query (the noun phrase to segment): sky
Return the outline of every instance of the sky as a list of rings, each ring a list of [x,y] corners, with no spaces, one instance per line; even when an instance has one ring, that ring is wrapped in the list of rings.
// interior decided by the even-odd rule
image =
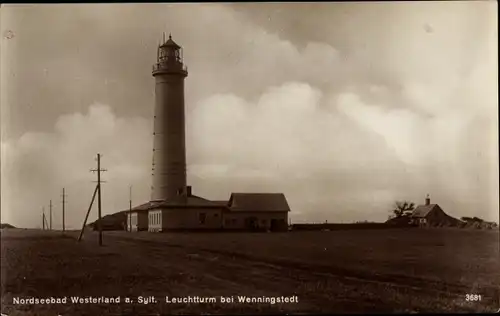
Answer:
[[[40,227],[43,207],[48,214],[50,199],[53,205],[53,228],[61,228],[62,189],[67,190],[66,228],[81,228],[95,185],[96,175],[88,170],[96,167],[95,154],[102,153],[103,180],[102,197],[103,215],[128,209],[130,185],[134,206],[150,200],[154,95],[154,79],[150,73],[163,32],[169,33],[182,48],[189,75],[186,79],[186,110],[188,181],[196,195],[215,200],[229,199],[231,192],[284,192],[291,207],[291,222],[386,221],[394,202],[405,199],[422,205],[427,194],[451,216],[477,216],[487,220],[499,221],[497,6],[496,1],[452,2],[425,2],[381,2],[202,4],[73,4],[3,5],[0,10],[1,52],[1,220],[20,227]],[[88,220],[94,220],[98,211],[94,208]]]

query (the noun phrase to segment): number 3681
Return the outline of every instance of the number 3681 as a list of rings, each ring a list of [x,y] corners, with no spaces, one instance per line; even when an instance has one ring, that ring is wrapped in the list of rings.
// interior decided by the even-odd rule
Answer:
[[[465,297],[466,301],[474,302],[477,301],[481,301],[481,295],[475,294],[466,294]]]

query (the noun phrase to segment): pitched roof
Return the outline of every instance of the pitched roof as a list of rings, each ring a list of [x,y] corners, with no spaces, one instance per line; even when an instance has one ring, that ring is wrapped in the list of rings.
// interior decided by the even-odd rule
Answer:
[[[437,205],[438,204],[430,204],[428,205],[418,205],[412,213],[411,217],[415,217],[420,218],[426,217]]]
[[[134,211],[146,211],[150,209],[153,205],[158,204],[158,202],[150,201],[149,202],[142,204],[132,208],[131,210]]]
[[[105,215],[101,218],[101,223],[104,225],[114,225],[119,226],[124,222],[126,222],[127,215],[126,212],[128,211],[121,211],[116,213]],[[88,226],[92,226],[99,222],[99,218],[93,222],[88,224],[86,225]]]
[[[132,212],[145,211],[158,208],[188,208],[192,207],[213,208],[225,208],[229,207],[232,211],[289,211],[291,210],[283,193],[232,193],[229,201],[211,201],[195,195],[187,196],[181,196],[168,200],[151,201],[132,208]]]
[[[176,207],[182,205],[182,206],[197,207],[220,207],[221,205],[214,202],[198,196],[194,195],[189,195],[191,196],[180,196],[176,199],[169,200],[162,202],[162,206],[168,207],[173,206],[171,207]]]
[[[212,201],[212,202],[222,206],[227,206],[229,203],[229,201],[225,200],[216,200]]]
[[[285,195],[282,193],[232,193],[229,202],[229,206],[232,211],[284,211],[289,212],[290,208],[287,202]]]
[[[195,195],[189,196],[179,196],[173,199],[165,200],[150,201],[148,202],[132,208],[132,211],[146,211],[151,209],[160,208],[173,208],[196,207],[219,207],[227,205],[227,201],[223,204],[213,201],[211,201]]]
[[[173,41],[171,36],[169,34],[169,38],[166,42],[159,46],[162,47],[173,47],[175,49],[179,49],[181,48],[178,44]]]

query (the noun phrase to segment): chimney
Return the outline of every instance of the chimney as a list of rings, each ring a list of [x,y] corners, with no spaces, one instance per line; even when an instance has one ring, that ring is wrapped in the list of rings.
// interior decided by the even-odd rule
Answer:
[[[425,200],[425,205],[430,205],[430,198],[428,193]]]
[[[191,186],[187,186],[183,188],[179,188],[177,192],[178,196],[183,196],[187,197],[192,196],[192,190]]]

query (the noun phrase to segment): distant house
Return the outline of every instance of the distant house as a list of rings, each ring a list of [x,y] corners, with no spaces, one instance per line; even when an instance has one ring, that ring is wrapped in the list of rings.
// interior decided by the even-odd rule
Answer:
[[[103,231],[122,230],[126,230],[126,224],[127,218],[126,211],[122,211],[117,213],[106,215],[102,217],[100,222],[101,224],[101,228]],[[96,221],[87,225],[88,226],[89,226],[94,230],[98,230],[98,226],[99,220],[96,220]]]
[[[284,193],[232,193],[228,203],[229,211],[224,213],[224,220],[223,224],[225,229],[271,230],[269,231],[284,231],[288,230],[288,213],[290,209]]]
[[[415,225],[422,226],[457,226],[461,221],[450,216],[443,211],[441,207],[437,204],[431,204],[429,196],[427,196],[425,200],[425,204],[417,206],[410,216],[410,223]]]

